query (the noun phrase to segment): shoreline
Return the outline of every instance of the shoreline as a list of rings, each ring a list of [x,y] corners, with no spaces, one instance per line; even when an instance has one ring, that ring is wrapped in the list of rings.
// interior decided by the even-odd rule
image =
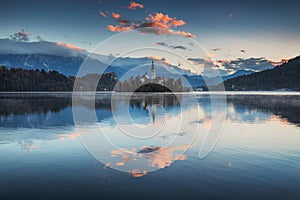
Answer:
[[[189,92],[137,92],[134,94],[139,94],[137,93],[144,94],[198,94],[200,95],[205,94],[205,95],[209,94],[236,95],[300,95],[300,91],[193,91]],[[130,94],[134,92],[124,92],[104,91],[99,91],[95,92],[91,91],[76,92],[70,91],[59,91],[55,92],[43,91],[35,91],[15,92],[2,92],[4,91],[0,92],[0,96],[2,94]]]

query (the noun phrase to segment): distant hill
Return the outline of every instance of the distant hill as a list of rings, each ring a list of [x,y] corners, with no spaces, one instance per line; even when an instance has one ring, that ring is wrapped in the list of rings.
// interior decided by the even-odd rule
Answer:
[[[234,78],[240,76],[248,75],[254,73],[254,71],[248,70],[239,70],[234,73],[226,76],[218,77],[207,77],[198,75],[194,75],[190,76],[184,75],[184,78],[189,82],[192,87],[203,87],[207,85],[215,85],[220,84],[220,83],[229,79]]]
[[[240,76],[235,78],[229,79],[224,82],[225,89],[231,91],[276,91],[280,90],[295,91],[300,91],[300,55],[298,57],[291,59],[287,62],[283,64],[272,69],[267,70],[255,73],[248,75]]]

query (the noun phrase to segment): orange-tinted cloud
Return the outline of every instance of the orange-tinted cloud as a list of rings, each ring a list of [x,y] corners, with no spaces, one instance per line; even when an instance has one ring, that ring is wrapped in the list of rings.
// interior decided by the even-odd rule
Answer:
[[[138,28],[155,28],[153,29],[140,29],[140,32],[145,33],[150,33],[159,35],[163,34],[170,35],[180,35],[186,37],[194,38],[196,36],[191,33],[183,31],[178,30],[178,31],[171,29],[173,28],[185,25],[187,23],[186,22],[182,20],[178,20],[175,18],[170,17],[168,14],[164,14],[160,12],[153,15],[148,15],[145,22],[139,25]]]
[[[103,11],[99,10],[99,14],[104,17],[107,18],[107,16]]]
[[[289,59],[281,59],[281,60],[277,62],[278,61],[270,61],[273,65],[278,66],[276,65],[281,65],[289,61]]]
[[[113,25],[109,25],[108,24],[107,29],[113,32],[122,32],[131,30],[133,28],[131,26],[127,26],[123,27],[118,25],[114,26]]]
[[[168,28],[172,27],[176,27],[185,25],[186,23],[186,22],[182,20],[178,20],[174,18],[170,17],[166,14],[166,15],[160,12],[158,14],[157,12],[154,16],[150,14],[146,19],[146,20],[154,22],[160,22],[165,25],[169,27]]]
[[[147,56],[147,58],[152,59],[161,63],[164,63],[162,64],[169,66],[167,65],[172,65],[164,58],[162,58],[158,56]]]
[[[120,14],[112,12],[112,14],[111,14],[113,18],[118,19],[120,18]]]
[[[194,38],[195,38],[195,35],[191,34],[193,33],[182,31],[176,31],[175,34],[177,35],[181,35],[185,37]]]
[[[80,51],[84,50],[82,48],[75,46],[71,44],[59,42],[56,42],[56,45],[65,47],[71,49]]]
[[[134,2],[130,2],[130,4],[127,8],[134,10],[136,10],[136,8],[143,8],[144,7],[143,4],[138,3]]]
[[[185,25],[186,23],[185,21],[176,19],[176,18],[171,17],[168,15],[160,12],[153,15],[151,15],[151,14],[146,17],[145,21],[138,24],[137,24],[126,19],[124,20],[119,20],[118,24],[114,26],[113,25],[109,25],[107,26],[108,30],[112,31],[113,32],[120,32],[127,31],[132,29],[136,29],[140,32],[144,34],[169,35],[180,35],[186,37],[192,38],[196,37],[192,33],[179,30],[173,30],[173,27],[174,28]],[[112,15],[115,19],[120,17],[118,14],[114,16],[114,12]]]
[[[171,29],[167,28],[159,28],[156,23],[150,23],[155,25],[157,26],[150,27],[152,26],[148,25],[150,24],[149,22],[146,27],[136,29],[142,33],[146,34],[150,33],[148,34],[165,35],[180,35],[186,37],[193,38],[196,36],[191,33],[183,31],[175,31]]]

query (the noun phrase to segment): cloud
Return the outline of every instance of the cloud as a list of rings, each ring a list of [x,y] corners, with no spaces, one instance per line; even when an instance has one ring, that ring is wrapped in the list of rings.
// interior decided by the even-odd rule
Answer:
[[[75,46],[71,44],[59,42],[56,42],[56,45],[65,47],[71,49],[79,51],[82,51],[83,49],[79,47]]]
[[[245,70],[260,71],[274,68],[274,66],[273,62],[262,57],[260,58],[251,58],[245,59],[239,58],[235,60],[225,60],[218,61],[225,69],[232,70]]]
[[[179,45],[174,46],[170,45],[166,44],[168,43],[160,42],[155,43],[160,46],[163,46],[169,48],[176,49],[187,50],[187,48],[185,46]]]
[[[177,31],[167,28],[162,28],[153,26],[151,27],[149,23],[146,27],[143,24],[142,27],[138,27],[137,30],[142,33],[147,34],[165,35],[180,35],[186,37],[193,38],[196,36],[191,33],[183,31]]]
[[[127,19],[123,19],[125,18],[119,20],[119,25],[126,25],[131,24],[131,21]]]
[[[120,14],[112,12],[112,14],[111,14],[113,18],[118,19],[120,18]]]
[[[68,56],[83,56],[88,55],[86,51],[80,48],[70,44],[66,44],[59,42],[51,42],[42,40],[42,41],[29,42],[19,41],[8,39],[0,39],[0,53],[11,54],[43,54],[47,55]]]
[[[141,33],[145,34],[168,35],[180,35],[186,37],[194,38],[196,36],[191,33],[179,30],[173,30],[173,28],[177,28],[177,27],[185,25],[186,23],[185,21],[170,17],[166,14],[160,12],[153,15],[151,15],[151,14],[146,17],[145,21],[141,22],[132,22],[126,19],[122,20],[119,21],[117,25],[109,25],[107,26],[108,30],[112,31],[113,32],[120,32],[127,31],[133,29],[135,29]]]
[[[136,10],[136,8],[143,8],[144,7],[143,4],[137,3],[133,1],[134,2],[130,2],[130,4],[127,8],[134,10]]]
[[[158,56],[147,56],[147,58],[157,61],[167,66],[172,65],[165,59],[167,58],[162,58]]]
[[[182,26],[186,24],[186,22],[182,20],[178,20],[174,18],[170,17],[166,14],[164,14],[160,12],[158,14],[157,12],[154,16],[150,14],[146,19],[147,21],[158,22],[163,24],[167,26],[168,28]]]
[[[133,27],[129,26],[127,26],[123,27],[119,25],[113,26],[114,25],[109,25],[108,24],[107,29],[113,32],[122,32],[131,30]]]
[[[36,36],[35,39],[39,41],[44,41],[45,39],[40,36]]]
[[[181,45],[177,45],[179,46],[170,46],[174,49],[176,49],[187,50],[187,48]]]
[[[216,52],[221,50],[221,48],[215,48],[211,49],[211,50]]]
[[[224,76],[234,72],[233,70],[225,69],[221,66],[215,63],[216,62],[210,59],[200,58],[188,58],[187,60],[193,63],[194,66],[200,71],[202,75],[209,77]]]
[[[256,72],[274,68],[275,64],[275,63],[271,61],[264,58],[252,58],[244,59],[240,58],[233,60],[222,60],[214,61],[210,59],[198,58],[188,58],[188,61],[191,61],[194,65],[202,68],[205,70],[211,69],[212,70],[217,70],[223,75],[227,75],[235,72],[239,70],[249,70],[254,71]]]
[[[22,30],[18,32],[10,35],[10,38],[17,41],[22,41],[26,42],[30,40],[30,37],[28,36],[32,35],[28,32],[27,33],[24,29],[20,29]]]
[[[103,11],[99,10],[99,14],[104,17],[107,18],[107,16]]]
[[[157,42],[156,44],[160,46],[164,46],[169,47],[169,45],[163,42]]]
[[[207,64],[209,61],[203,58],[188,58],[187,60],[192,62],[196,64]]]

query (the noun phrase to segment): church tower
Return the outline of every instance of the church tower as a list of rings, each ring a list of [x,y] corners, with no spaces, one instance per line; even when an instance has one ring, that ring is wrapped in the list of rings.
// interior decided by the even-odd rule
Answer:
[[[151,74],[151,81],[153,81],[156,77],[156,75],[154,67],[154,61],[152,60]]]

